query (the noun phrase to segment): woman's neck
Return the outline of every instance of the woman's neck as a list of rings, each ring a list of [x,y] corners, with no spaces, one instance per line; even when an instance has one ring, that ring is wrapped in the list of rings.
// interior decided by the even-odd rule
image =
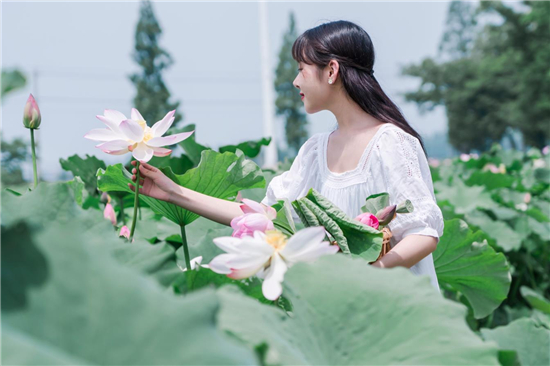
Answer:
[[[369,130],[383,123],[366,112],[356,103],[344,97],[339,97],[334,99],[328,109],[335,115],[338,125],[338,131],[341,136],[352,136],[363,131]]]

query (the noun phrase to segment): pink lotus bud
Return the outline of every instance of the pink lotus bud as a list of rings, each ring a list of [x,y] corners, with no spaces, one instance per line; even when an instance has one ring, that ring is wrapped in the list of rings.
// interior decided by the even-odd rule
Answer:
[[[355,219],[361,222],[366,225],[370,226],[376,229],[378,229],[379,225],[379,221],[377,217],[373,214],[368,212],[358,215]]]
[[[24,110],[23,123],[26,128],[32,129],[36,129],[40,126],[41,120],[41,116],[39,108],[32,94],[30,94],[25,105]]]
[[[111,224],[116,225],[116,215],[114,210],[111,204],[109,203],[107,203],[104,210],[104,218],[108,219],[113,223]]]
[[[396,215],[397,205],[390,205],[378,211],[375,216],[379,221],[379,225],[388,225],[393,219]]]
[[[119,235],[119,236],[123,236],[129,239],[130,233],[130,231],[126,225],[123,225],[121,229]]]
[[[530,202],[532,197],[531,196],[531,195],[528,191],[524,196],[524,201],[525,203],[529,203]]]
[[[548,155],[548,154],[550,151],[550,145],[548,145],[542,148],[542,154],[544,155]]]

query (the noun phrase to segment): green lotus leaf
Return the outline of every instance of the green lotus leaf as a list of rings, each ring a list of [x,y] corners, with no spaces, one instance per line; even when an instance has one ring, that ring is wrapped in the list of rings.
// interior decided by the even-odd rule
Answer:
[[[550,330],[544,327],[537,325],[536,321],[530,318],[520,318],[504,326],[497,327],[492,329],[485,328],[481,328],[480,331],[484,339],[491,341],[495,341],[502,350],[512,350],[517,352],[521,365],[550,365]]]
[[[174,174],[169,166],[160,169],[164,174],[179,185],[206,195],[222,199],[226,199],[236,195],[238,191],[243,189],[261,187],[265,186],[265,180],[259,167],[250,160],[246,160],[243,154],[238,155],[228,152],[221,154],[211,150],[203,150],[201,161],[197,167],[189,170],[183,175]],[[132,183],[132,174],[123,168],[121,163],[108,167],[106,171],[101,169],[97,172],[98,188],[103,192],[115,191],[134,192],[128,187],[128,183]],[[161,214],[178,225],[183,226],[187,225],[199,218],[198,214],[187,210],[180,206],[168,202],[155,199],[141,194],[140,199],[147,203],[155,212]]]
[[[266,365],[449,365],[453,364],[470,365],[498,365],[498,349],[493,342],[484,342],[469,328],[464,320],[467,310],[464,305],[445,299],[433,289],[428,278],[416,276],[403,267],[384,269],[372,267],[362,259],[339,255],[321,257],[312,263],[297,263],[286,272],[283,284],[283,294],[292,304],[293,310],[288,314],[277,308],[261,304],[245,295],[235,286],[224,286],[217,291],[222,307],[218,316],[219,326],[253,348],[265,343],[268,347],[264,355]]]
[[[448,285],[464,294],[473,308],[475,318],[480,319],[492,313],[506,298],[510,288],[511,280],[509,265],[503,253],[498,253],[486,243],[485,234],[481,231],[473,232],[462,219],[445,220],[444,227],[444,232],[433,254],[434,264],[439,284],[443,286]]]

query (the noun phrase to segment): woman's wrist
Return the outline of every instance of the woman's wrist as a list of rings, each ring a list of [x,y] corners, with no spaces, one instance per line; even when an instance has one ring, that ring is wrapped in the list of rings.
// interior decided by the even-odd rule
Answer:
[[[168,202],[177,205],[181,206],[182,204],[183,199],[185,196],[184,191],[185,189],[186,188],[178,185],[177,184],[173,191],[169,194],[169,198]]]

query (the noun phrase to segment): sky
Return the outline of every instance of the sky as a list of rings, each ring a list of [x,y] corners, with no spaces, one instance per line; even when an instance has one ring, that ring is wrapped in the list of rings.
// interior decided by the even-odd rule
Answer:
[[[56,180],[62,171],[58,160],[73,155],[94,155],[112,165],[130,159],[106,154],[95,148],[96,142],[82,138],[90,129],[106,127],[95,116],[107,108],[119,110],[129,117],[135,90],[128,76],[140,69],[132,59],[135,28],[139,18],[139,2],[3,2],[1,6],[1,63],[3,69],[18,68],[28,76],[27,87],[8,96],[2,103],[1,119],[3,139],[9,141],[18,136],[30,141],[30,132],[22,126],[23,108],[31,91],[38,102],[42,116],[41,128],[34,134],[41,145],[39,150],[41,179]],[[178,110],[184,117],[183,124],[195,123],[196,137],[200,143],[216,149],[220,146],[264,137],[262,121],[260,46],[257,2],[161,2],[153,1],[153,9],[163,31],[159,44],[173,56],[174,64],[162,75],[173,99],[181,102]],[[284,32],[288,29],[290,11],[294,12],[299,33],[328,21],[347,20],[362,26],[371,37],[375,50],[375,75],[382,88],[399,107],[410,124],[425,138],[447,131],[447,121],[443,107],[427,114],[420,114],[415,104],[405,102],[400,93],[416,90],[420,83],[419,79],[399,76],[401,66],[418,62],[427,57],[435,57],[443,33],[449,1],[420,2],[267,2],[271,70],[275,70]],[[308,115],[309,135],[331,129],[337,121],[329,110]],[[283,140],[284,120],[276,117],[276,134]],[[32,168],[30,164],[25,168],[25,176],[32,180]],[[286,147],[282,140],[279,147]]]

